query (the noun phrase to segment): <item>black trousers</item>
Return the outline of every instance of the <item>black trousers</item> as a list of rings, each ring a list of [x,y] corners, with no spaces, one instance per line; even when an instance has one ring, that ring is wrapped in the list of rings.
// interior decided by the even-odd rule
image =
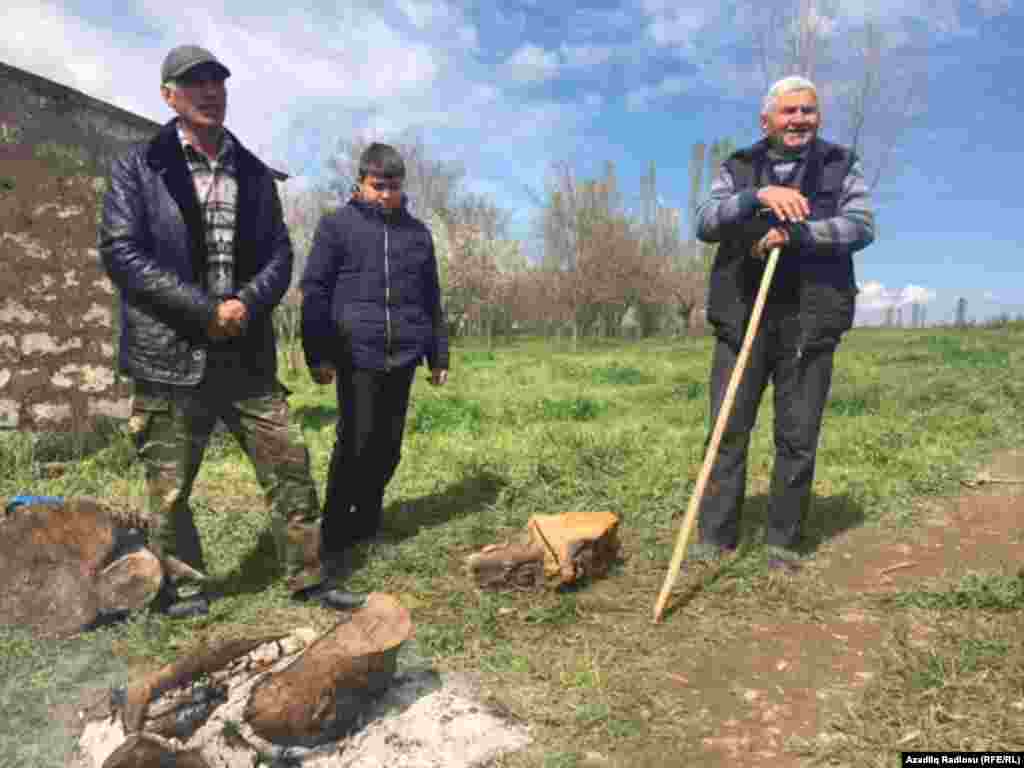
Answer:
[[[339,415],[329,471],[322,520],[322,550],[325,555],[336,555],[355,542],[375,535],[381,525],[384,491],[400,462],[402,441],[411,388],[416,365],[388,371],[378,371],[348,367],[338,369],[336,382]]]
[[[765,535],[766,545],[794,548],[799,541],[801,525],[809,505],[822,417],[831,384],[835,346],[805,350],[798,357],[796,341],[799,337],[797,316],[766,311],[735,398],[700,510],[699,525],[702,541],[733,549],[738,545],[740,516],[744,502],[750,437],[766,385],[771,380],[774,391],[774,432],[775,454]],[[715,346],[710,379],[711,430],[715,425],[738,354],[732,346],[718,339]]]

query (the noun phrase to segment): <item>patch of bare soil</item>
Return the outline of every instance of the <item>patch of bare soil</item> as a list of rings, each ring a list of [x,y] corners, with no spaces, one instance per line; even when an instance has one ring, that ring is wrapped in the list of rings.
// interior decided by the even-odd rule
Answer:
[[[691,763],[710,767],[740,765],[751,767],[796,768],[804,763],[792,745],[829,739],[826,723],[837,698],[850,695],[871,678],[876,667],[875,652],[897,618],[864,606],[864,594],[906,590],[928,581],[932,587],[955,581],[969,571],[989,571],[1024,562],[1024,451],[999,454],[975,481],[967,482],[964,496],[927,503],[921,514],[921,524],[903,533],[872,528],[853,529],[837,539],[797,579],[818,579],[836,594],[835,609],[818,621],[765,617],[752,623],[749,632],[707,649],[670,678],[679,692],[697,705],[700,753]],[[927,627],[911,631],[911,642],[927,641]]]

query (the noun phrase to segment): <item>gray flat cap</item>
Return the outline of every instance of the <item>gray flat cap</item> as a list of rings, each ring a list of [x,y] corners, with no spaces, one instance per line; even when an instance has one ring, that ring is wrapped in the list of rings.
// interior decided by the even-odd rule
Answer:
[[[161,83],[176,79],[191,69],[202,64],[212,64],[219,68],[225,78],[230,76],[230,70],[219,61],[212,53],[205,49],[194,45],[183,45],[172,49],[166,56],[161,69]]]

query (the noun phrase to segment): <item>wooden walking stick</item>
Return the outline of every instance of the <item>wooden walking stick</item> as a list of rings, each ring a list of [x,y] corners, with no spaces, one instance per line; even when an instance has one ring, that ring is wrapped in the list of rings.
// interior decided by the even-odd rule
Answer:
[[[716,459],[720,442],[731,413],[737,389],[744,372],[753,342],[758,329],[763,308],[780,253],[780,248],[776,247],[770,253],[760,284],[759,289],[740,352],[730,378],[724,399],[719,411],[709,445],[677,539],[671,563],[654,610],[654,623],[659,622],[678,574],[692,529],[696,521],[699,508],[710,473]]]

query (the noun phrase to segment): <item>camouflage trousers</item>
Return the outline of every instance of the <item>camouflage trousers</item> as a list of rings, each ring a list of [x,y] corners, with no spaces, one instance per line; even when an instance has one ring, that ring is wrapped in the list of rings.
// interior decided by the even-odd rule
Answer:
[[[285,388],[276,382],[268,393],[257,396],[233,394],[238,388],[206,381],[198,387],[182,387],[135,381],[129,426],[139,457],[145,468],[149,525],[148,546],[161,558],[171,555],[201,571],[205,571],[204,557],[189,500],[208,442],[219,419],[234,436],[251,461],[270,509],[277,555],[292,591],[313,585],[321,580],[319,561],[320,515],[316,489],[311,475],[309,453],[299,428],[290,423]]]

